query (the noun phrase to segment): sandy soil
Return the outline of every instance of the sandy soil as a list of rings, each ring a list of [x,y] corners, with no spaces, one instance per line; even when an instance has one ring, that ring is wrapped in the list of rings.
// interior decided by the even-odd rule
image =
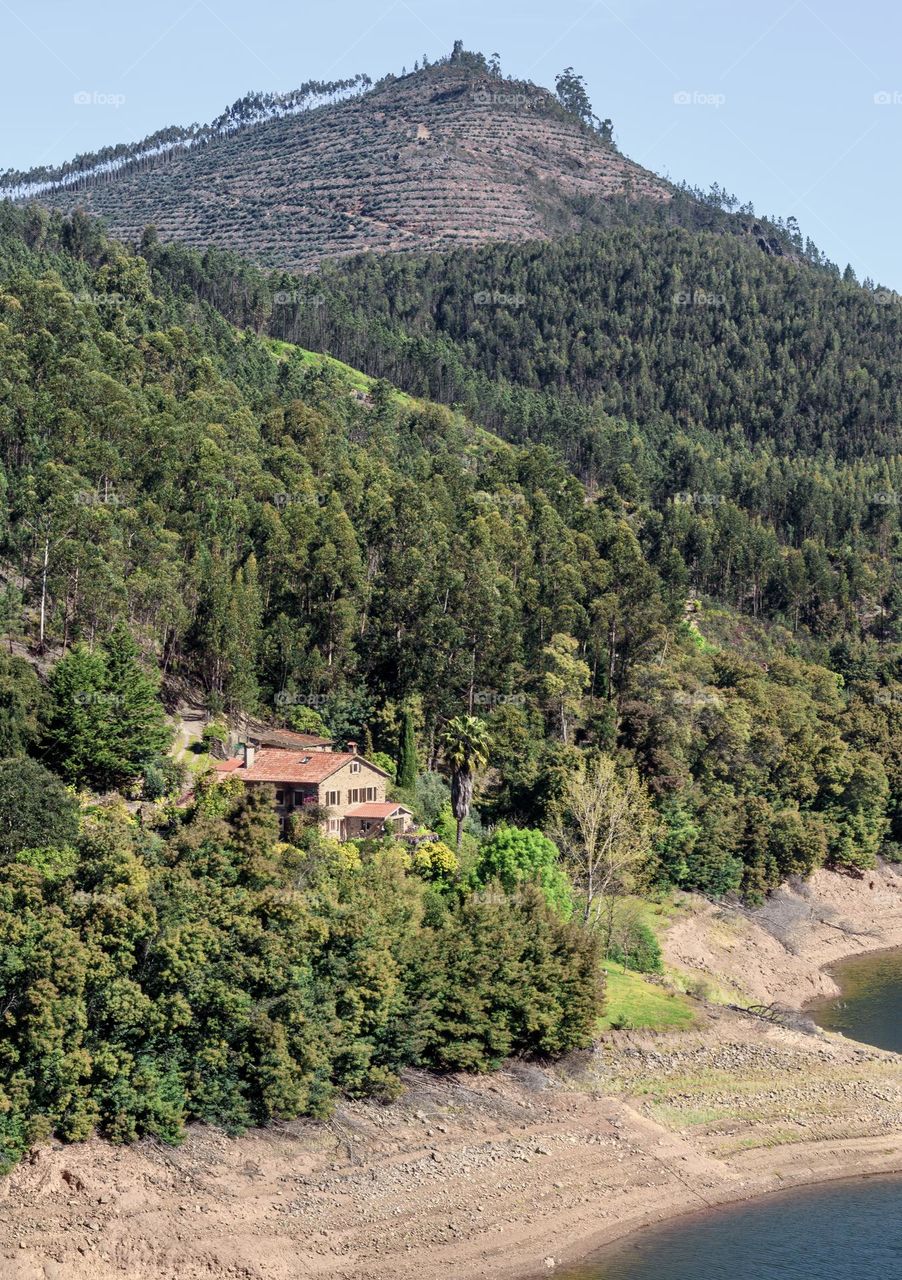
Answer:
[[[691,1210],[826,1178],[902,1170],[902,1058],[830,1036],[777,1026],[714,1006],[700,1006],[697,1030],[660,1036],[622,1032],[607,1036],[595,1051],[551,1068],[520,1064],[494,1077],[435,1078],[411,1072],[403,1099],[392,1105],[344,1103],[330,1123],[301,1122],[234,1140],[200,1127],[176,1150],[145,1142],[127,1150],[96,1141],[68,1147],[45,1145],[0,1185],[0,1275],[5,1280],[194,1280],[218,1276],[262,1280],[329,1277],[335,1280],[470,1280],[548,1274],[625,1231]],[[755,918],[702,905],[674,923],[667,955],[716,981],[742,986],[747,999],[798,1001],[825,989],[818,966],[864,947],[902,944],[902,879],[880,872],[872,884],[822,876],[773,914]]]
[[[837,994],[838,987],[824,967],[852,954],[902,945],[902,869],[884,865],[858,879],[818,870],[810,879],[787,886],[771,896],[764,908],[751,912],[690,897],[691,910],[675,921],[667,935],[664,951],[667,962],[683,972],[693,974],[735,993],[742,1003],[774,1001],[797,1009],[817,997]]]

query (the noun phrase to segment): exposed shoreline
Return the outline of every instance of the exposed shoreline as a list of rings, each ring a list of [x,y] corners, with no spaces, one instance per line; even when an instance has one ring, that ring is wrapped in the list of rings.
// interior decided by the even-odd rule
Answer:
[[[632,1231],[690,1213],[826,1181],[902,1172],[902,1058],[824,1033],[810,1034],[709,1005],[693,1031],[662,1034],[620,1032],[608,1034],[594,1052],[549,1069],[518,1065],[496,1076],[436,1078],[411,1072],[404,1097],[392,1105],[347,1101],[330,1123],[302,1122],[236,1139],[198,1127],[178,1150],[147,1143],[120,1149],[98,1141],[67,1147],[46,1145],[0,1184],[0,1272],[10,1280],[192,1280],[231,1275],[248,1280],[294,1280],[301,1276],[354,1280],[514,1280],[567,1268]],[[800,896],[790,894],[771,921],[698,903],[675,922],[666,943],[667,960],[729,987],[743,985],[747,998],[796,1005],[831,988],[821,969],[846,955],[902,945],[902,876],[885,869],[864,882],[818,874]]]
[[[665,1231],[670,1227],[681,1225],[689,1226],[694,1222],[701,1222],[712,1213],[729,1210],[748,1202],[760,1202],[808,1192],[815,1193],[819,1188],[846,1185],[855,1186],[872,1181],[897,1185],[902,1189],[902,1172],[895,1170],[885,1171],[877,1170],[853,1175],[840,1175],[799,1182],[789,1186],[781,1186],[742,1197],[719,1201],[696,1209],[690,1208],[676,1214],[669,1214],[657,1220],[609,1237],[564,1268],[543,1266],[542,1271],[536,1271],[521,1280],[537,1280],[540,1275],[559,1274],[564,1280],[575,1272],[581,1275],[583,1267],[591,1267],[596,1259],[601,1262],[611,1248],[615,1257],[618,1244],[629,1240],[632,1236],[641,1234],[644,1241],[647,1232]]]

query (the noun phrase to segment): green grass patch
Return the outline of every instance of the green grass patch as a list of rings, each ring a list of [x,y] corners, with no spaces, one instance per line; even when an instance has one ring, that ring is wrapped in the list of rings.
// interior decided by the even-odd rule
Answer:
[[[649,1109],[656,1120],[666,1127],[675,1130],[700,1126],[705,1127],[717,1124],[731,1115],[730,1109],[722,1107],[691,1107],[683,1108],[666,1102],[657,1102],[650,1105]]]
[[[365,393],[370,393],[376,380],[357,369],[329,355],[308,350],[278,339],[266,338],[266,343],[280,359],[285,359],[291,353],[297,353],[303,363],[315,368],[328,368],[351,390],[358,390]],[[394,395],[400,402],[413,403],[413,398],[401,391],[394,389]]]
[[[607,961],[603,965],[606,973],[606,1012],[599,1022],[599,1031],[621,1028],[663,1030],[688,1029],[695,1023],[695,1016],[692,1006],[684,996],[670,992],[658,984],[651,982],[642,975],[625,969],[615,962]]]
[[[701,632],[693,618],[683,622],[678,628],[679,632],[691,642],[698,651],[705,654],[715,654],[719,651],[720,646],[709,641]]]

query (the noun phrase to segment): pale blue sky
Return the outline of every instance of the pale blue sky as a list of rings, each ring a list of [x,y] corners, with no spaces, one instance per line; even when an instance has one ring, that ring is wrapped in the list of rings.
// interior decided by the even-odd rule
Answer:
[[[470,48],[500,52],[504,71],[550,85],[556,72],[570,63],[585,76],[596,113],[613,118],[616,138],[624,152],[658,172],[705,186],[716,180],[763,212],[796,215],[803,229],[835,260],[894,288],[902,288],[900,140],[902,136],[902,7],[890,0],[755,0],[481,0],[325,0],[319,4],[274,0],[158,0],[152,5],[94,0],[0,0],[3,70],[0,82],[0,169],[58,161],[115,141],[135,140],[167,124],[208,120],[248,89],[287,90],[311,78],[339,78],[364,70],[374,77],[447,52],[457,36]],[[77,93],[93,96],[87,105],[75,105]]]

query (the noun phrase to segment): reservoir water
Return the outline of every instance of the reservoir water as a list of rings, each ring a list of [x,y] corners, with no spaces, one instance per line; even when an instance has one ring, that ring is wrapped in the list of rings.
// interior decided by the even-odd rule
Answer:
[[[902,1177],[834,1183],[698,1214],[637,1233],[608,1248],[580,1268],[556,1273],[557,1280],[902,1280]],[[848,1038],[902,1053],[902,949],[857,956],[830,968],[842,994],[813,1004],[805,1010],[817,1023]]]
[[[554,1273],[558,1280],[902,1280],[902,1178],[882,1178],[833,1184],[765,1198],[747,1204],[710,1211],[638,1233],[600,1253],[580,1268]]]
[[[902,1052],[902,948],[889,951],[858,955],[831,967],[830,972],[841,988],[841,995],[809,1005],[806,1011],[820,1025],[830,1030],[840,1032],[846,1037],[885,1049]]]

